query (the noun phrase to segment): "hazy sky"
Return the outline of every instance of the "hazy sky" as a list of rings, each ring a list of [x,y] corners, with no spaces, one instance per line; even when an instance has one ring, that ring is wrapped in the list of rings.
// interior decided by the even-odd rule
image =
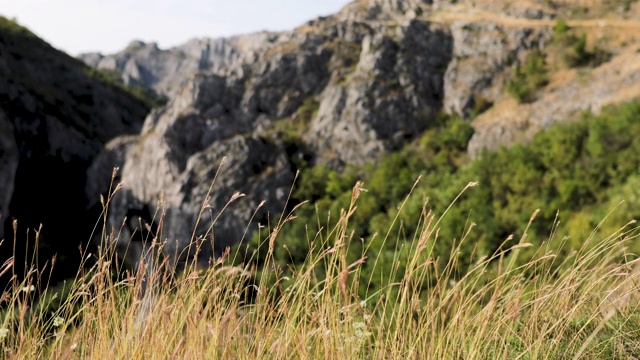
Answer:
[[[123,49],[131,40],[156,41],[161,48],[177,45],[193,37],[211,37],[226,36],[264,30],[283,30],[290,29],[320,15],[327,15],[338,11],[351,0],[129,0],[0,0],[0,15],[16,19],[21,25],[25,26],[55,47],[74,55],[84,52],[96,51],[110,53]]]

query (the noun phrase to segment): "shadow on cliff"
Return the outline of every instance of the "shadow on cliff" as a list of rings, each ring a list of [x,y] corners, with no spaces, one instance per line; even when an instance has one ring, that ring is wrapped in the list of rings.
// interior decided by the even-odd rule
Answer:
[[[4,220],[5,242],[0,249],[2,261],[13,255],[15,259],[14,271],[19,278],[32,265],[42,272],[42,280],[54,283],[76,275],[82,258],[82,254],[95,253],[88,240],[93,228],[100,215],[100,209],[86,210],[87,200],[84,195],[86,163],[80,160],[65,162],[59,159],[42,157],[25,161],[22,157],[16,172],[14,191],[9,210],[12,217]],[[17,220],[17,233],[14,234],[13,219]],[[9,279],[5,276],[1,283],[5,284]],[[52,270],[52,261],[55,257],[55,263]],[[33,259],[37,263],[31,265]]]

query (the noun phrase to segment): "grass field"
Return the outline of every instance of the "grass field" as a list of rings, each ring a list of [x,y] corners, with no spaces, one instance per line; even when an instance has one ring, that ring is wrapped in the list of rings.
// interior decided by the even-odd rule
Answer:
[[[602,234],[595,228],[582,247],[560,257],[549,249],[562,249],[566,239],[557,238],[552,229],[549,240],[536,249],[536,255],[521,266],[517,260],[520,250],[532,247],[525,235],[519,239],[506,239],[501,250],[489,257],[473,258],[465,274],[453,272],[460,258],[459,245],[473,238],[473,226],[469,226],[464,237],[451,250],[451,261],[442,268],[431,253],[436,242],[452,240],[438,238],[440,221],[425,206],[414,241],[407,243],[410,261],[401,282],[389,283],[365,299],[358,296],[359,283],[372,280],[359,276],[362,264],[379,260],[366,257],[348,264],[345,253],[353,240],[346,228],[355,211],[361,187],[360,183],[354,189],[350,209],[344,209],[335,228],[324,230],[327,236],[319,237],[304,264],[292,270],[292,276],[282,276],[271,255],[278,244],[278,232],[295,214],[285,214],[266,239],[269,251],[261,271],[230,265],[238,254],[228,253],[206,269],[187,268],[181,275],[168,276],[159,257],[133,270],[114,275],[113,268],[120,268],[112,246],[114,234],[105,231],[99,253],[85,256],[95,259],[95,265],[79,270],[76,280],[48,288],[46,270],[32,268],[23,281],[14,281],[2,294],[3,311],[0,320],[0,348],[5,358],[34,359],[118,358],[123,359],[255,359],[628,359],[640,357],[640,313],[638,305],[640,267],[625,246],[636,239],[639,230],[633,222],[613,234]],[[13,269],[9,261],[0,271],[8,275]],[[143,285],[148,289],[141,297]]]

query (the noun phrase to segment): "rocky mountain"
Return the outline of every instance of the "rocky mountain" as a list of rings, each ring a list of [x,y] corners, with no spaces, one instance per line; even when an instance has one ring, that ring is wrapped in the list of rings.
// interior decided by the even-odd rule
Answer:
[[[217,72],[253,58],[256,49],[273,40],[278,34],[264,32],[248,35],[213,39],[209,38],[201,39],[193,39],[180,46],[165,50],[159,49],[156,43],[145,43],[141,41],[132,41],[125,50],[113,55],[105,55],[98,53],[89,53],[80,55],[80,59],[93,67],[121,74],[121,81],[128,86],[148,88],[153,90],[158,94],[172,97],[177,94],[185,81],[199,72]]]
[[[171,99],[165,107],[153,111],[147,118],[139,136],[114,139],[93,166],[90,177],[106,178],[111,165],[120,163],[125,187],[112,206],[111,225],[116,227],[127,213],[144,213],[151,220],[160,198],[164,200],[163,235],[169,242],[166,249],[180,262],[192,238],[214,232],[203,252],[208,256],[239,240],[273,215],[282,213],[297,168],[306,164],[323,164],[338,170],[346,165],[372,163],[382,155],[400,148],[425,131],[441,111],[457,114],[473,123],[476,132],[468,148],[472,154],[525,138],[533,132],[583,110],[598,111],[604,104],[639,96],[637,39],[621,34],[620,30],[637,28],[637,4],[631,2],[623,9],[601,4],[610,18],[596,22],[573,3],[541,1],[517,2],[463,2],[415,0],[357,0],[335,15],[312,20],[293,30],[280,33],[262,33],[225,39],[194,40],[182,46],[162,51],[153,44],[135,43],[116,55],[85,55],[82,59],[95,66],[120,72],[125,83],[149,87]],[[518,103],[506,90],[516,71],[525,66],[531,54],[558,46],[554,28],[558,16],[577,13],[569,25],[597,39],[607,38],[609,59],[591,67],[567,68],[558,65],[534,98]],[[135,230],[125,228],[121,238],[126,242]],[[227,205],[237,192],[247,195]],[[555,64],[551,55],[546,61]]]
[[[35,231],[42,227],[39,237],[39,254],[48,259],[54,254],[58,255],[57,274],[75,275],[80,254],[78,249],[83,240],[86,244],[99,213],[87,211],[89,205],[98,199],[87,199],[84,191],[87,169],[107,141],[119,135],[139,132],[150,105],[144,99],[138,98],[121,86],[104,81],[99,73],[78,60],[56,50],[13,21],[0,17],[0,239],[5,239],[0,251],[2,263],[16,251],[17,259],[21,259],[26,248],[34,249]],[[13,219],[18,221],[18,232],[14,234]],[[14,235],[17,240],[13,249]]]
[[[335,169],[371,163],[419,138],[444,111],[470,121],[476,131],[468,147],[471,155],[529,138],[531,134],[554,123],[577,117],[582,110],[597,111],[605,105],[639,96],[640,58],[638,38],[640,6],[637,1],[530,1],[355,0],[335,15],[314,19],[290,31],[275,33],[266,32],[223,39],[198,39],[165,51],[152,44],[136,42],[115,55],[87,54],[81,57],[86,63],[119,78],[122,84],[152,90],[168,99],[166,105],[153,109],[138,132],[134,126],[124,129],[105,120],[96,121],[112,130],[86,149],[85,165],[91,160],[82,201],[98,198],[107,188],[114,166],[120,167],[119,180],[123,185],[110,204],[109,226],[117,231],[119,243],[127,248],[132,238],[141,240],[150,232],[166,241],[165,252],[178,264],[191,254],[194,240],[201,247],[199,259],[205,262],[228,245],[238,242],[291,207],[287,200],[297,170],[318,163]],[[20,148],[11,137],[0,138],[5,154]],[[0,164],[12,170],[16,165],[0,155]],[[5,199],[16,191],[4,190]],[[67,104],[56,109],[79,108]],[[85,98],[73,95],[73,102]]]

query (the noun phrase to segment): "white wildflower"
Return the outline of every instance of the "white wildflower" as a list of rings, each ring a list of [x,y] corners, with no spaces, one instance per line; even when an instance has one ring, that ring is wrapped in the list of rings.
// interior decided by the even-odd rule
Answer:
[[[31,286],[26,286],[21,289],[22,292],[28,293],[34,291],[35,291],[35,286],[33,285],[29,285]]]
[[[64,319],[61,317],[58,316],[53,319],[53,325],[54,327],[58,327],[64,324]]]
[[[355,334],[356,338],[362,339],[368,337],[372,335],[372,333],[368,331],[364,331],[360,329],[357,329],[354,334]]]
[[[4,339],[8,336],[9,332],[9,329],[5,328],[0,328],[0,340]]]

